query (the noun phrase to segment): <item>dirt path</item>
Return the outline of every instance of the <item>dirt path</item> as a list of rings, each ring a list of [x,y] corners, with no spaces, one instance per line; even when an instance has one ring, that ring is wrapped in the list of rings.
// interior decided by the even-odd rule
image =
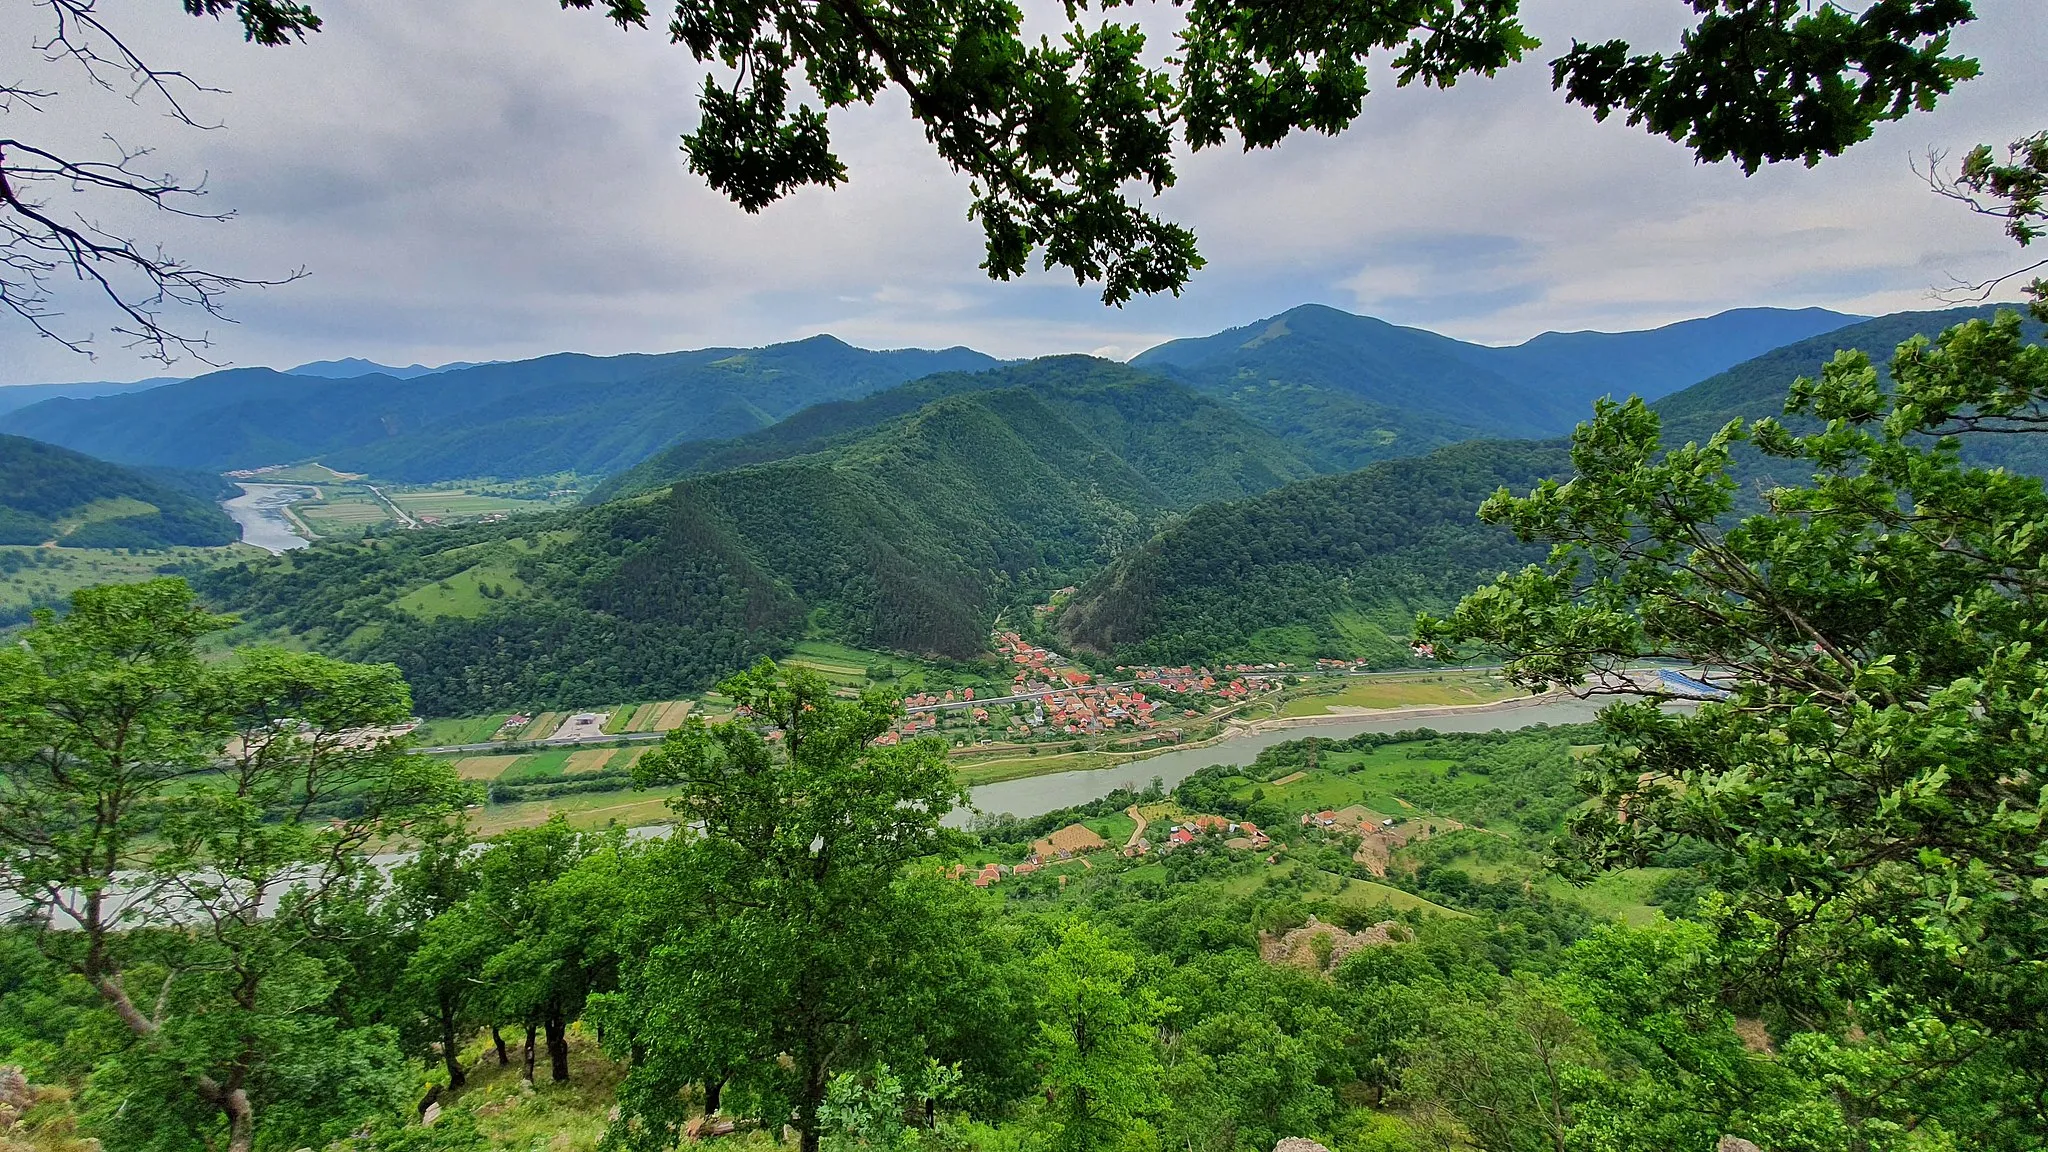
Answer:
[[[1145,831],[1147,826],[1147,822],[1137,805],[1133,804],[1126,810],[1126,814],[1132,817],[1136,822],[1136,827],[1125,845],[1127,851],[1134,849]]]

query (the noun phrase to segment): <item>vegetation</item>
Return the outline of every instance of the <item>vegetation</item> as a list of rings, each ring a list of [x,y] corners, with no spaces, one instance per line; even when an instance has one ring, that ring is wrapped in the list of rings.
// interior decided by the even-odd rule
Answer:
[[[711,349],[655,355],[596,357],[568,354],[461,369],[403,381],[380,375],[335,381],[255,369],[227,370],[141,392],[93,399],[53,399],[9,414],[9,426],[24,434],[125,463],[225,470],[317,459],[336,468],[405,482],[430,483],[468,477],[532,477],[566,472],[601,474],[621,469],[678,440],[728,437],[751,431],[819,401],[858,396],[937,371],[979,369],[995,362],[971,350],[867,352],[823,337],[760,349]]]
[[[37,545],[52,541],[63,547],[104,549],[226,545],[239,540],[239,527],[214,503],[224,486],[217,478],[129,470],[50,444],[12,435],[0,435],[0,544]]]
[[[309,635],[331,653],[399,664],[428,714],[468,714],[508,707],[587,705],[694,693],[724,673],[813,633],[869,648],[957,658],[981,653],[995,612],[1030,589],[1056,589],[1144,539],[1173,509],[1208,492],[1241,493],[1303,471],[1260,433],[1215,404],[1145,377],[1083,359],[1034,371],[1029,385],[949,395],[822,451],[683,480],[665,494],[500,525],[374,537],[354,546],[328,545],[211,574],[201,584],[208,597],[261,625]]]

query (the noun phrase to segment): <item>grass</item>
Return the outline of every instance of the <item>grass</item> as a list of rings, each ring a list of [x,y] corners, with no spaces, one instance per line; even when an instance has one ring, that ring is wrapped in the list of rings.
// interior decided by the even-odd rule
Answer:
[[[630,771],[639,760],[653,749],[650,745],[639,746],[615,750],[606,766],[609,770]]]
[[[963,763],[955,769],[963,785],[972,786],[1067,771],[1110,767],[1122,762],[1122,758],[1102,753],[1085,751],[1052,755],[1012,757]]]
[[[572,751],[564,747],[522,756],[498,778],[507,781],[529,781],[559,778],[563,774]]]
[[[1112,851],[1121,849],[1136,829],[1136,822],[1126,814],[1118,813],[1109,816],[1084,819],[1080,822],[1110,843]]]
[[[568,775],[601,771],[613,757],[615,749],[603,748],[594,749],[581,749],[571,752],[562,765],[562,774]]]
[[[502,589],[503,597],[515,597],[523,594],[527,588],[514,571],[514,559],[507,554],[493,557],[440,581],[417,588],[395,601],[395,607],[417,618],[430,619],[445,617],[471,619],[483,616],[502,600],[498,593]]]
[[[489,742],[511,713],[501,712],[490,716],[425,720],[414,732],[414,739],[421,747],[436,747]]]
[[[637,705],[628,704],[612,709],[607,715],[601,730],[607,734],[621,734],[630,730],[630,721],[637,711]]]
[[[1277,714],[1282,717],[1310,717],[1337,714],[1343,709],[1386,709],[1484,704],[1506,699],[1518,694],[1513,687],[1484,676],[1469,674],[1443,674],[1414,677],[1355,679],[1332,688],[1320,686],[1281,704]]]
[[[1393,815],[1410,809],[1400,795],[1417,784],[1440,778],[1451,765],[1450,761],[1411,759],[1403,745],[1391,745],[1369,750],[1326,753],[1318,766],[1287,785],[1246,780],[1234,790],[1239,797],[1250,801],[1255,792],[1293,812],[1314,811],[1360,805]]]
[[[139,551],[134,555],[123,549],[46,548],[30,546],[0,546],[0,629],[11,623],[25,623],[28,609],[43,606],[60,607],[78,588],[146,580],[161,574],[160,569],[173,565],[218,566],[268,554],[252,546],[237,544],[214,548],[179,548]]]
[[[825,640],[811,639],[798,642],[784,663],[810,669],[817,672],[836,685],[860,688],[868,683],[867,668],[878,665],[891,665],[896,659],[884,653],[864,650]]]
[[[472,812],[476,834],[481,837],[494,836],[511,829],[538,826],[557,813],[563,814],[571,826],[580,829],[600,829],[614,824],[627,827],[667,822],[673,816],[665,803],[674,790],[652,790],[645,792],[619,792],[585,793],[548,799],[489,805]]]
[[[461,779],[484,781],[496,780],[508,769],[523,757],[516,755],[468,756],[455,761],[455,767]]]
[[[58,538],[62,537],[89,523],[149,514],[159,511],[155,506],[131,497],[112,497],[87,503],[56,523]]]
[[[317,462],[310,462],[264,471],[247,479],[253,483],[303,483],[322,484],[343,482],[361,479],[363,474],[339,472]]]
[[[548,738],[553,735],[570,713],[562,711],[550,711],[542,713],[533,720],[518,734],[518,738],[524,740],[536,740]]]

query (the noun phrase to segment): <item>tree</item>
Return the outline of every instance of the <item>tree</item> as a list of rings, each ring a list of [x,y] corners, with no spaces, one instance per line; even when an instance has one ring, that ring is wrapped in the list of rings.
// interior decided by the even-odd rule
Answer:
[[[422,1006],[432,1021],[431,1040],[442,1059],[450,1090],[463,1088],[467,1077],[460,1061],[460,1037],[464,1024],[473,1019],[475,975],[488,951],[470,947],[475,938],[435,925],[457,910],[474,891],[476,877],[468,859],[473,847],[466,825],[460,819],[419,826],[412,857],[393,869],[388,924],[391,931],[409,937],[402,990],[413,1002]]]
[[[265,1106],[297,1100],[310,1084],[279,1072],[342,1060],[321,1101],[364,1104],[381,1090],[377,1034],[347,1031],[314,1011],[331,993],[335,976],[311,951],[327,931],[330,905],[354,892],[366,845],[396,833],[414,815],[443,809],[459,792],[446,767],[407,754],[402,741],[379,734],[411,713],[407,692],[396,671],[268,648],[249,649],[220,664],[200,660],[198,641],[233,622],[200,610],[180,579],[79,590],[66,617],[39,611],[34,627],[0,655],[0,873],[43,949],[96,991],[134,1040],[106,1075],[134,1089],[165,1094],[171,1111],[234,1152],[253,1148]],[[154,990],[132,987],[134,973],[147,973]],[[150,1126],[152,1142],[171,1138],[161,1125]]]
[[[1841,353],[1819,376],[1792,384],[1785,420],[1732,421],[1705,443],[1663,449],[1656,414],[1639,401],[1604,402],[1573,437],[1571,479],[1489,499],[1481,517],[1553,546],[1551,558],[1470,595],[1447,620],[1422,619],[1418,631],[1449,659],[1475,642],[1501,651],[1516,682],[1612,690],[1636,687],[1625,667],[1649,656],[1684,662],[1728,692],[1683,715],[1646,703],[1614,705],[1602,714],[1614,739],[1584,782],[1595,803],[1572,822],[1566,858],[1592,870],[1639,865],[1680,844],[1705,847],[1727,987],[1823,1036],[1878,1036],[1918,1084],[1986,1076],[2004,1088],[1976,1125],[1984,1146],[2020,1146],[2048,1135],[2048,842],[2041,819],[2048,668],[2038,648],[2048,622],[2048,497],[2039,478],[1963,465],[1961,436],[2029,437],[2048,425],[2048,348],[2028,338],[2020,316],[2008,312],[1901,345],[1889,365],[1889,388],[1862,353]],[[1761,511],[1740,512],[1741,450],[1797,464],[1812,480],[1763,492]]]
[[[104,205],[141,204],[189,218],[224,221],[232,214],[201,208],[205,188],[145,169],[148,148],[128,148],[109,137],[107,158],[87,158],[0,131],[0,304],[40,335],[89,355],[92,336],[57,326],[65,311],[56,303],[56,285],[68,278],[116,315],[113,332],[149,358],[168,364],[182,355],[198,355],[208,343],[204,334],[191,334],[164,314],[170,309],[220,317],[223,297],[239,288],[279,283],[236,276],[194,266],[134,237],[106,230],[94,219]],[[88,84],[154,106],[183,126],[205,128],[189,107],[191,98],[215,91],[182,71],[156,66],[104,19],[94,0],[43,0],[50,20],[36,47],[49,64],[74,69]],[[320,28],[320,19],[298,0],[185,0],[184,9],[195,16],[235,15],[247,41],[267,46],[287,45]],[[24,82],[0,82],[0,116],[33,115],[56,93]]]
[[[937,740],[873,746],[900,713],[900,703],[872,689],[855,701],[840,700],[817,674],[765,661],[719,685],[738,707],[734,719],[712,727],[694,716],[635,766],[636,783],[676,787],[677,841],[651,857],[653,894],[640,906],[664,909],[666,917],[602,1018],[609,1043],[632,1059],[614,1139],[657,1148],[672,1143],[684,1118],[680,1096],[695,1083],[708,1086],[707,1108],[719,1104],[718,1086],[730,1075],[749,1114],[768,1125],[794,1124],[805,1152],[817,1152],[822,1127],[819,1113],[835,1071],[883,1064],[914,1067],[925,1054],[884,1051],[883,1039],[904,1034],[892,1006],[929,968],[921,954],[934,928],[903,869],[949,843],[939,819],[965,798]]]
[[[1399,82],[1448,87],[1467,76],[1492,75],[1539,47],[1519,23],[1517,0],[1384,0],[1288,5],[1219,0],[1186,3],[1168,64],[1148,65],[1140,27],[1093,17],[1085,3],[1068,5],[1065,34],[1033,44],[1022,35],[1023,9],[1001,0],[916,4],[875,0],[775,1],[740,6],[717,0],[677,0],[668,33],[700,62],[724,66],[703,85],[700,126],[683,141],[693,170],[750,212],[808,185],[837,186],[848,174],[831,147],[827,113],[899,88],[938,155],[971,178],[986,242],[985,270],[999,280],[1021,275],[1034,251],[1081,282],[1101,282],[1106,304],[1181,287],[1202,263],[1191,232],[1143,208],[1125,188],[1142,185],[1156,196],[1175,182],[1175,148],[1271,147],[1296,131],[1342,132],[1361,112],[1374,60],[1391,65]],[[1978,67],[1950,50],[1950,31],[1974,17],[1969,0],[1871,0],[1861,11],[1782,0],[1697,0],[1694,21],[1675,53],[1643,53],[1622,40],[1574,44],[1552,62],[1553,86],[1601,120],[1613,114],[1685,145],[1704,161],[1732,160],[1753,174],[1762,164],[1795,159],[1811,165],[1868,137],[1876,124],[1931,106]],[[651,14],[645,0],[563,0],[566,7],[597,8],[622,27],[645,27]],[[800,79],[817,105],[793,90]]]
[[[1112,946],[1097,927],[1077,919],[1060,927],[1057,944],[1036,959],[1040,979],[1038,1060],[1047,1101],[1043,1115],[1050,1147],[1060,1152],[1094,1152],[1153,1147],[1157,1142],[1151,1120],[1165,1107],[1154,1028],[1164,1006],[1138,973],[1135,957]]]

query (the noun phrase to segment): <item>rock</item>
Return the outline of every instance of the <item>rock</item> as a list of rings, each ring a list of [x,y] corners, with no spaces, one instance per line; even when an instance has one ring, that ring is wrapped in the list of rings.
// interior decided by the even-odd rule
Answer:
[[[1716,1152],[1762,1152],[1758,1145],[1746,1139],[1730,1135],[1723,1135],[1717,1144]]]
[[[439,1118],[442,1112],[441,1104],[437,1101],[428,1104],[421,1114],[420,1120],[421,1126],[432,1126]]]
[[[5,1065],[0,1067],[0,1104],[13,1109],[17,1114],[26,1111],[35,1101],[36,1097],[21,1068],[17,1066]]]
[[[1362,948],[1392,944],[1410,939],[1407,929],[1396,920],[1383,921],[1355,933],[1346,932],[1340,927],[1323,923],[1312,914],[1304,925],[1279,936],[1261,934],[1261,956],[1267,963],[1290,964],[1316,971],[1332,968],[1349,954]],[[1326,950],[1319,955],[1314,942],[1318,937],[1327,941]]]
[[[1277,1142],[1273,1152],[1331,1152],[1324,1145],[1304,1138],[1296,1137],[1286,1137]]]

